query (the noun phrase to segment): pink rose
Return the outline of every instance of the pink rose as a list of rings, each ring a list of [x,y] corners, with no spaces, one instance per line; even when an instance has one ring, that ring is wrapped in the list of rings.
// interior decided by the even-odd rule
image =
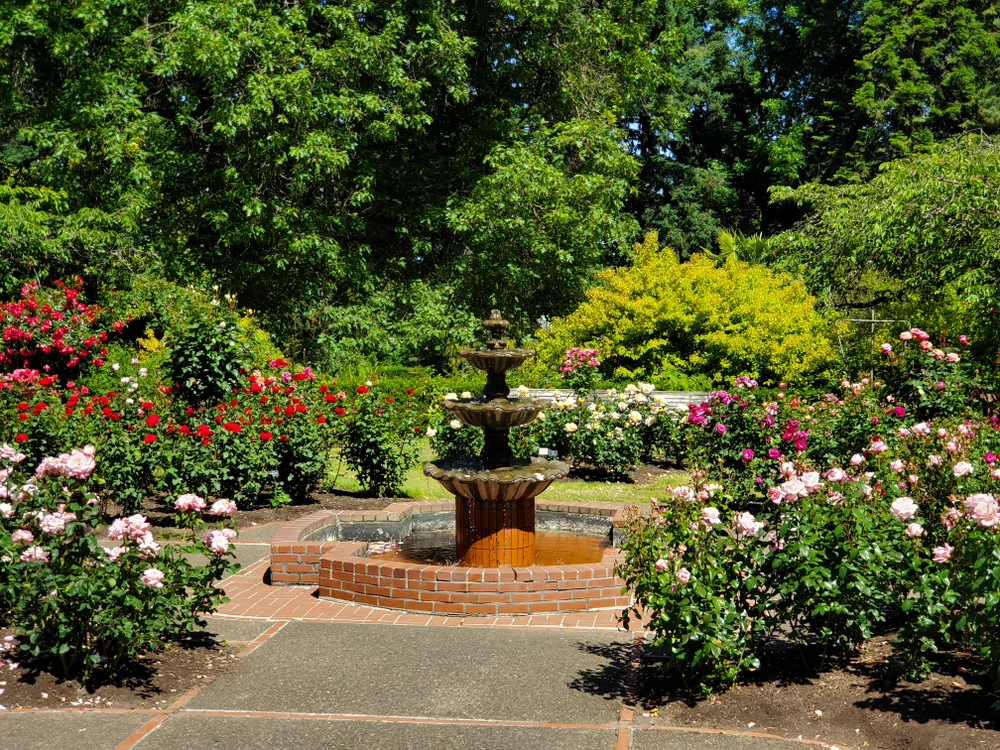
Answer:
[[[949,530],[953,528],[956,522],[961,517],[961,513],[956,507],[952,507],[943,513],[941,517],[942,523],[946,530]]]
[[[682,567],[677,573],[677,577],[678,581],[682,584],[688,583],[691,577],[690,573],[686,567]]]
[[[984,527],[991,528],[1000,524],[1000,507],[993,495],[984,493],[977,493],[967,497],[964,503],[971,517]]]
[[[933,561],[940,564],[948,561],[954,548],[946,542],[943,546],[935,547],[932,551]]]
[[[913,339],[913,334],[909,331],[904,331],[899,335],[899,339],[904,342]]]
[[[904,461],[897,459],[890,462],[889,468],[894,471],[898,473],[902,473],[905,468]]]
[[[710,527],[721,523],[720,514],[717,508],[709,506],[703,509],[700,515],[701,520],[705,525]]]
[[[124,539],[127,534],[129,528],[127,523],[124,519],[118,518],[113,521],[108,530],[108,538],[112,541],[118,541]]]
[[[914,434],[920,436],[925,436],[929,435],[931,430],[930,425],[926,422],[922,422],[914,425],[911,429]]]
[[[864,457],[860,454],[854,454],[849,461],[852,466],[858,466],[864,463]]]
[[[49,552],[40,546],[30,546],[20,555],[20,560],[24,562],[30,562],[34,561],[49,562]]]
[[[849,476],[841,467],[834,467],[827,471],[825,475],[828,480],[834,482],[840,482],[849,480]]]
[[[885,442],[877,439],[873,439],[868,451],[872,453],[878,453],[885,452],[888,448]]]
[[[926,340],[922,340],[919,345],[921,350],[926,352],[932,350],[933,346],[930,342]]]
[[[197,495],[192,493],[187,493],[179,496],[174,503],[176,509],[182,511],[198,512],[204,510],[207,506],[206,501]]]
[[[888,354],[892,352],[892,348],[891,344],[887,343],[883,343],[881,346],[881,350],[884,354]]]
[[[663,558],[659,558],[655,564],[655,569],[661,572],[667,570],[668,564],[667,560]]]
[[[228,550],[229,540],[220,530],[210,530],[204,535],[203,540],[205,544],[209,547],[210,551],[216,554],[223,554]]]
[[[109,561],[114,562],[123,554],[127,553],[129,548],[124,546],[116,546],[111,549],[106,551]]]
[[[35,474],[36,477],[49,476],[66,476],[68,473],[68,469],[62,457],[45,457],[36,469]]]
[[[756,521],[754,516],[748,512],[744,512],[736,518],[736,528],[739,533],[746,536],[756,534],[762,529],[764,524]]]
[[[914,518],[919,508],[912,498],[906,497],[900,497],[891,504],[890,509],[891,513],[900,521],[905,521]]]
[[[912,538],[920,537],[924,532],[923,527],[918,523],[914,522],[909,524],[906,528],[906,534]]]
[[[928,462],[931,466],[938,467],[942,465],[943,459],[939,456],[933,454],[928,456]]]
[[[14,543],[23,542],[30,542],[34,541],[34,536],[30,530],[18,529],[12,533],[11,538]]]
[[[138,540],[143,538],[150,529],[150,525],[145,517],[140,514],[135,514],[125,519],[127,526],[126,534],[133,540]]]
[[[85,479],[94,471],[96,464],[93,446],[86,446],[83,450],[75,449],[66,457],[65,462],[66,469],[69,476],[81,479]]]
[[[968,344],[968,340],[967,336],[963,334],[959,336],[959,342],[963,344]]]
[[[145,584],[150,587],[159,588],[163,588],[163,581],[165,577],[164,573],[156,568],[147,568],[144,572],[140,579]]]
[[[208,512],[212,515],[221,516],[231,516],[237,509],[236,504],[229,500],[222,499],[214,502]]]
[[[770,487],[768,490],[768,497],[771,502],[776,505],[781,503],[785,496],[785,494],[780,487]]]
[[[799,479],[793,478],[780,485],[780,488],[784,494],[784,499],[788,502],[792,502],[802,497],[808,496],[809,492],[804,483]]]
[[[809,494],[822,487],[823,485],[820,479],[820,474],[814,471],[812,472],[806,472],[801,475],[801,481],[806,490],[807,494]]]
[[[956,363],[960,361],[960,355],[955,352],[949,352],[946,356],[947,361],[952,363]]]
[[[0,459],[14,463],[19,463],[26,458],[25,454],[19,452],[14,448],[5,443],[0,448]]]
[[[970,463],[963,461],[956,463],[953,469],[953,475],[956,477],[960,477],[970,475],[974,472],[973,466]]]

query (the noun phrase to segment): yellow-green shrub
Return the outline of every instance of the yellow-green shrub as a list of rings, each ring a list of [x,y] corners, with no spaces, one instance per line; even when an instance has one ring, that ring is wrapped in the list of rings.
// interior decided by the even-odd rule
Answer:
[[[648,233],[643,243],[635,245],[632,267],[606,270],[597,275],[598,284],[587,291],[587,300],[571,315],[553,321],[550,329],[538,332],[538,369],[557,369],[566,349],[575,345],[599,348],[603,377],[644,379],[666,388],[723,382],[737,375],[748,374],[762,381],[819,381],[833,376],[836,365],[831,323],[818,314],[802,283],[785,274],[774,272],[762,265],[750,265],[731,259],[720,267],[702,254],[680,264],[671,249],[659,247],[656,233]]]

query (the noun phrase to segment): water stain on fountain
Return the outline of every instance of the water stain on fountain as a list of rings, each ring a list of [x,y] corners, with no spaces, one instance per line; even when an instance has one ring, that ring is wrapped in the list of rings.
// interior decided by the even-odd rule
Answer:
[[[516,459],[509,445],[509,433],[512,428],[530,423],[544,409],[536,400],[527,398],[511,399],[505,375],[535,354],[534,350],[509,348],[503,334],[510,324],[494,309],[490,318],[482,323],[490,334],[485,350],[463,349],[457,352],[474,367],[486,373],[487,379],[482,398],[444,401],[444,407],[463,423],[484,430],[484,448],[478,458],[432,462],[425,465],[424,473],[436,480],[455,497],[456,531],[456,552],[462,565],[473,567],[530,566],[535,563],[536,544],[535,523],[535,498],[555,480],[566,475],[570,467],[564,462],[538,458]]]

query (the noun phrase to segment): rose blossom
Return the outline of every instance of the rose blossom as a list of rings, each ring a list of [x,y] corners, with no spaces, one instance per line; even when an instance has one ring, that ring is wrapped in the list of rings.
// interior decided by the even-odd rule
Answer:
[[[218,516],[231,516],[237,509],[236,504],[229,500],[221,499],[214,502],[209,510],[210,514]]]
[[[744,512],[736,518],[736,528],[739,533],[745,535],[755,535],[762,529],[764,524],[756,521],[754,516],[748,512]]]
[[[946,356],[946,360],[952,363],[956,363],[960,361],[960,355],[955,352],[949,352]]]
[[[123,554],[128,553],[128,547],[122,546],[116,546],[109,550],[107,549],[105,550],[108,557],[109,561],[114,562]]]
[[[655,569],[661,572],[666,570],[668,566],[668,562],[663,558],[659,558],[655,564]]]
[[[907,341],[913,339],[913,334],[908,331],[904,331],[899,335],[900,341]]]
[[[805,487],[807,494],[809,494],[822,487],[823,485],[820,481],[820,474],[814,471],[812,472],[806,472],[802,474],[801,481]]]
[[[567,422],[564,426],[564,430],[568,433],[574,432],[579,428],[575,422]]]
[[[838,482],[846,481],[850,479],[849,475],[840,467],[834,467],[826,472],[825,476],[829,481]]]
[[[743,450],[742,455],[742,459],[745,461],[749,461],[753,459],[754,455],[753,450],[748,448]]]
[[[178,497],[175,502],[175,509],[182,511],[190,511],[197,512],[206,509],[206,501],[197,495],[192,493],[186,493]]]
[[[91,445],[87,445],[81,450],[74,448],[64,461],[67,472],[69,476],[81,479],[87,478],[94,470],[96,464],[95,457],[95,448]]]
[[[703,508],[700,517],[701,521],[710,527],[721,523],[719,510],[714,507],[711,506]]]
[[[948,561],[954,548],[949,544],[945,543],[943,546],[935,547],[932,551],[933,561],[937,563],[944,563]]]
[[[50,476],[66,476],[68,473],[68,468],[63,458],[66,454],[59,457],[44,457],[35,472],[35,477]]]
[[[34,536],[31,531],[23,529],[18,529],[12,533],[11,538],[14,543],[21,542],[30,542],[34,541]]]
[[[113,521],[108,530],[108,538],[112,541],[119,541],[125,538],[128,530],[128,524],[124,519],[118,518]]]
[[[49,552],[40,546],[30,546],[20,555],[20,560],[24,562],[38,561],[47,562],[49,561]]]
[[[4,517],[9,518],[13,515],[13,506],[9,503],[0,503],[0,512]]]
[[[229,539],[219,530],[209,530],[203,537],[204,543],[209,547],[210,551],[216,554],[223,554],[228,550],[229,544]]]
[[[429,427],[426,431],[425,435],[429,438],[434,438],[437,434],[437,430]]]
[[[912,426],[911,430],[913,434],[920,436],[925,436],[929,435],[931,430],[930,425],[926,422],[922,422],[916,424]]]
[[[909,524],[906,528],[906,534],[912,538],[916,538],[923,534],[924,530],[922,526],[918,523],[914,522]]]
[[[156,556],[159,552],[161,548],[153,539],[152,533],[147,531],[138,541],[138,547],[142,556],[147,558]]]
[[[127,535],[133,540],[138,540],[144,537],[147,532],[149,532],[150,526],[146,518],[140,514],[135,514],[126,518],[125,522],[127,526],[126,531]]]
[[[872,453],[878,453],[885,452],[888,448],[885,442],[881,440],[877,439],[873,439],[869,447],[868,451]]]
[[[456,430],[461,428],[462,424],[459,420],[455,419],[454,419],[450,421],[449,425],[451,428]]]
[[[0,459],[15,463],[19,463],[26,458],[25,454],[19,452],[14,448],[5,443],[0,448]]]
[[[953,468],[953,475],[956,477],[960,477],[970,475],[974,472],[973,466],[969,463],[964,461],[960,461]]]
[[[889,467],[892,470],[898,473],[902,473],[905,468],[904,462],[900,459],[897,459],[890,462]]]
[[[1000,525],[1000,508],[997,501],[992,494],[978,493],[967,497],[964,503],[971,517],[984,527],[990,528]]]
[[[887,343],[883,343],[881,346],[881,350],[884,354],[888,354],[892,352],[892,348],[891,344]]]
[[[692,487],[684,485],[686,486],[680,486],[673,488],[672,493],[673,497],[690,502],[694,500],[695,496],[695,493]]]
[[[939,456],[933,454],[928,456],[928,462],[931,466],[938,467],[942,465],[943,459]]]
[[[912,498],[906,497],[900,497],[891,504],[890,511],[898,520],[903,521],[914,518],[919,508]]]
[[[955,523],[961,516],[961,512],[955,507],[951,507],[942,514],[941,517],[942,523],[946,530],[950,530],[954,527]]]
[[[682,584],[686,584],[690,580],[691,576],[690,572],[688,571],[686,567],[682,567],[677,573],[677,577],[678,581]]]
[[[785,496],[785,494],[780,487],[769,487],[768,490],[768,497],[771,502],[776,505],[781,503]]]
[[[858,466],[864,462],[864,457],[860,454],[854,454],[849,461],[852,466]]]
[[[140,579],[147,586],[158,588],[162,588],[165,575],[164,573],[156,568],[147,568]]]
[[[779,489],[784,493],[785,499],[788,503],[810,494],[805,484],[799,479],[793,478],[780,485]]]

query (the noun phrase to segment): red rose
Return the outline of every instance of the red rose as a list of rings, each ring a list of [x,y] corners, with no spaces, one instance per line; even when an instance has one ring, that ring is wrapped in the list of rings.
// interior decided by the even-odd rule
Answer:
[[[156,435],[151,434],[147,434],[143,439],[146,444],[150,444],[156,441],[157,439]]]
[[[142,401],[142,408],[149,409],[154,407],[153,403],[148,401],[144,401],[143,403]]]
[[[325,402],[334,402],[337,400],[337,396],[333,394],[329,394],[324,397]]]
[[[147,417],[146,421],[146,425],[151,428],[155,426],[160,420],[159,416],[152,414]]]
[[[408,395],[412,395],[415,393],[414,389],[407,389],[406,392]]]
[[[341,407],[337,407],[336,409],[335,407],[335,413],[338,414],[342,415],[346,413],[345,409]]]
[[[305,412],[306,410],[306,406],[301,404],[300,404],[295,407],[295,411],[301,412]]]
[[[20,421],[24,421],[29,419],[29,415],[27,414],[23,414],[23,413],[19,415],[19,419]]]
[[[29,439],[27,435],[23,433],[18,433],[15,438],[15,442],[20,443],[25,441]]]
[[[16,405],[16,409],[21,410],[26,410],[29,408],[27,403],[21,402]]]
[[[280,435],[279,438],[279,440],[283,442],[287,442],[288,441],[288,437],[285,435]]]
[[[388,403],[392,403],[393,401],[394,400],[390,397],[386,397],[385,401]]]
[[[357,387],[356,392],[360,394],[365,394],[369,392],[369,390],[366,385],[362,385]]]
[[[327,393],[328,389],[328,386],[324,384],[324,385],[319,386],[318,391],[321,393]]]
[[[272,433],[270,432],[264,431],[266,432],[261,432],[259,435],[260,439],[264,441],[269,440],[273,437]]]
[[[192,407],[188,407],[187,410],[187,414],[191,415],[195,414],[195,409]]]
[[[326,422],[326,418],[325,416],[321,416],[317,418],[317,422],[321,424],[325,423]]]

